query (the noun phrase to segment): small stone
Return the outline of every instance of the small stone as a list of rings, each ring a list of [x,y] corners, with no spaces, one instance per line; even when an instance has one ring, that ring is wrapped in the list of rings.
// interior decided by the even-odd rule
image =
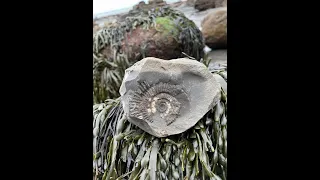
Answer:
[[[220,96],[221,86],[205,65],[197,61],[184,58],[169,60],[164,60],[151,57],[142,59],[127,69],[120,90],[122,104],[129,121],[148,133],[157,137],[164,137],[184,132],[195,125],[216,103]]]

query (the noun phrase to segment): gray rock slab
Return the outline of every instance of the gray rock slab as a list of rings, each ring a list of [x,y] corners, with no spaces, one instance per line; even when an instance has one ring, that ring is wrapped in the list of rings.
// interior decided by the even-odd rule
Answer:
[[[121,99],[125,113],[127,114],[128,120],[150,134],[159,137],[164,137],[181,133],[192,127],[213,107],[220,97],[221,86],[217,79],[211,74],[205,65],[197,61],[184,58],[170,60],[166,60],[150,57],[139,61],[127,69],[120,89]]]

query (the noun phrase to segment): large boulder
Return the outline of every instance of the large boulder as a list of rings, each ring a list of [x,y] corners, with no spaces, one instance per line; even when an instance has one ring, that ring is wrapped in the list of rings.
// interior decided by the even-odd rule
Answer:
[[[120,90],[122,104],[129,121],[148,133],[157,137],[165,137],[170,135],[179,134],[187,130],[195,125],[216,103],[219,100],[221,87],[219,83],[204,64],[194,60],[183,58],[166,61],[161,59],[149,57],[142,60],[127,69]]]
[[[215,0],[215,6],[216,8],[221,7],[227,7],[227,0]]]
[[[168,60],[178,58],[186,57],[185,53],[199,61],[203,56],[204,41],[201,32],[195,24],[180,12],[167,7],[165,8],[157,8],[149,10],[148,13],[141,11],[137,14],[131,16],[127,16],[124,21],[115,27],[106,27],[95,33],[93,40],[93,53],[94,75],[94,97],[96,103],[101,103],[107,98],[115,98],[119,96],[118,91],[124,74],[124,70],[134,63],[146,57],[155,57]]]
[[[168,60],[169,59],[181,57],[181,50],[179,42],[177,40],[179,37],[179,30],[176,24],[168,17],[158,17],[155,19],[156,25],[153,29],[152,27],[148,30],[142,29],[144,28],[140,26],[133,30],[130,34],[126,34],[127,41],[122,43],[122,49],[127,52],[132,52],[128,54],[128,58],[134,61],[139,60],[144,57],[156,57]]]
[[[227,0],[188,0],[186,5],[193,6],[200,11],[201,11],[212,8],[225,7],[227,6]]]
[[[93,45],[95,53],[103,56],[110,60],[114,60],[114,47],[117,47],[117,53],[125,53],[129,61],[133,63],[145,57],[155,57],[165,59],[172,59],[182,57],[184,57],[183,52],[199,60],[203,57],[203,50],[204,46],[202,34],[193,21],[192,21],[185,17],[182,13],[169,8],[157,8],[150,11],[152,15],[144,14],[135,14],[132,16],[127,16],[124,22],[116,27],[106,27],[96,34]]]
[[[227,8],[225,7],[220,7],[222,8],[217,8],[206,16],[203,20],[201,24],[202,32],[203,36],[205,39],[205,44],[209,47],[213,49],[223,49],[227,48]]]
[[[196,0],[195,3],[194,7],[200,11],[205,10],[211,8],[215,8],[215,1],[213,0]]]

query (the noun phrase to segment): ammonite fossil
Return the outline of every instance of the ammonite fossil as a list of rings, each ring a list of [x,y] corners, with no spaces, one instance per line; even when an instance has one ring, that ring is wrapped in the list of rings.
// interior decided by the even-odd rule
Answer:
[[[126,70],[126,73],[120,89],[121,99],[125,113],[126,113],[130,122],[136,125],[145,131],[157,137],[163,137],[184,132],[196,124],[212,107],[216,102],[219,97],[221,86],[203,63],[184,58],[172,60],[164,60],[149,57],[138,62]]]
[[[129,116],[135,117],[142,120],[148,121],[152,124],[155,119],[163,120],[167,126],[176,120],[180,113],[181,104],[177,98],[179,94],[180,98],[188,99],[187,95],[184,91],[182,85],[174,85],[166,83],[161,82],[152,86],[147,82],[145,81],[139,84],[139,89],[132,94],[129,98]]]

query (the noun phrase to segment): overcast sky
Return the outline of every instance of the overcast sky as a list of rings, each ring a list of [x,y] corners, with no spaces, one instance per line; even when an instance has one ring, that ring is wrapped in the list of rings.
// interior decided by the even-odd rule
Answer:
[[[93,14],[96,14],[106,12],[113,10],[121,9],[124,8],[131,7],[141,1],[142,0],[93,0]],[[145,0],[143,1],[147,2],[149,1]]]

